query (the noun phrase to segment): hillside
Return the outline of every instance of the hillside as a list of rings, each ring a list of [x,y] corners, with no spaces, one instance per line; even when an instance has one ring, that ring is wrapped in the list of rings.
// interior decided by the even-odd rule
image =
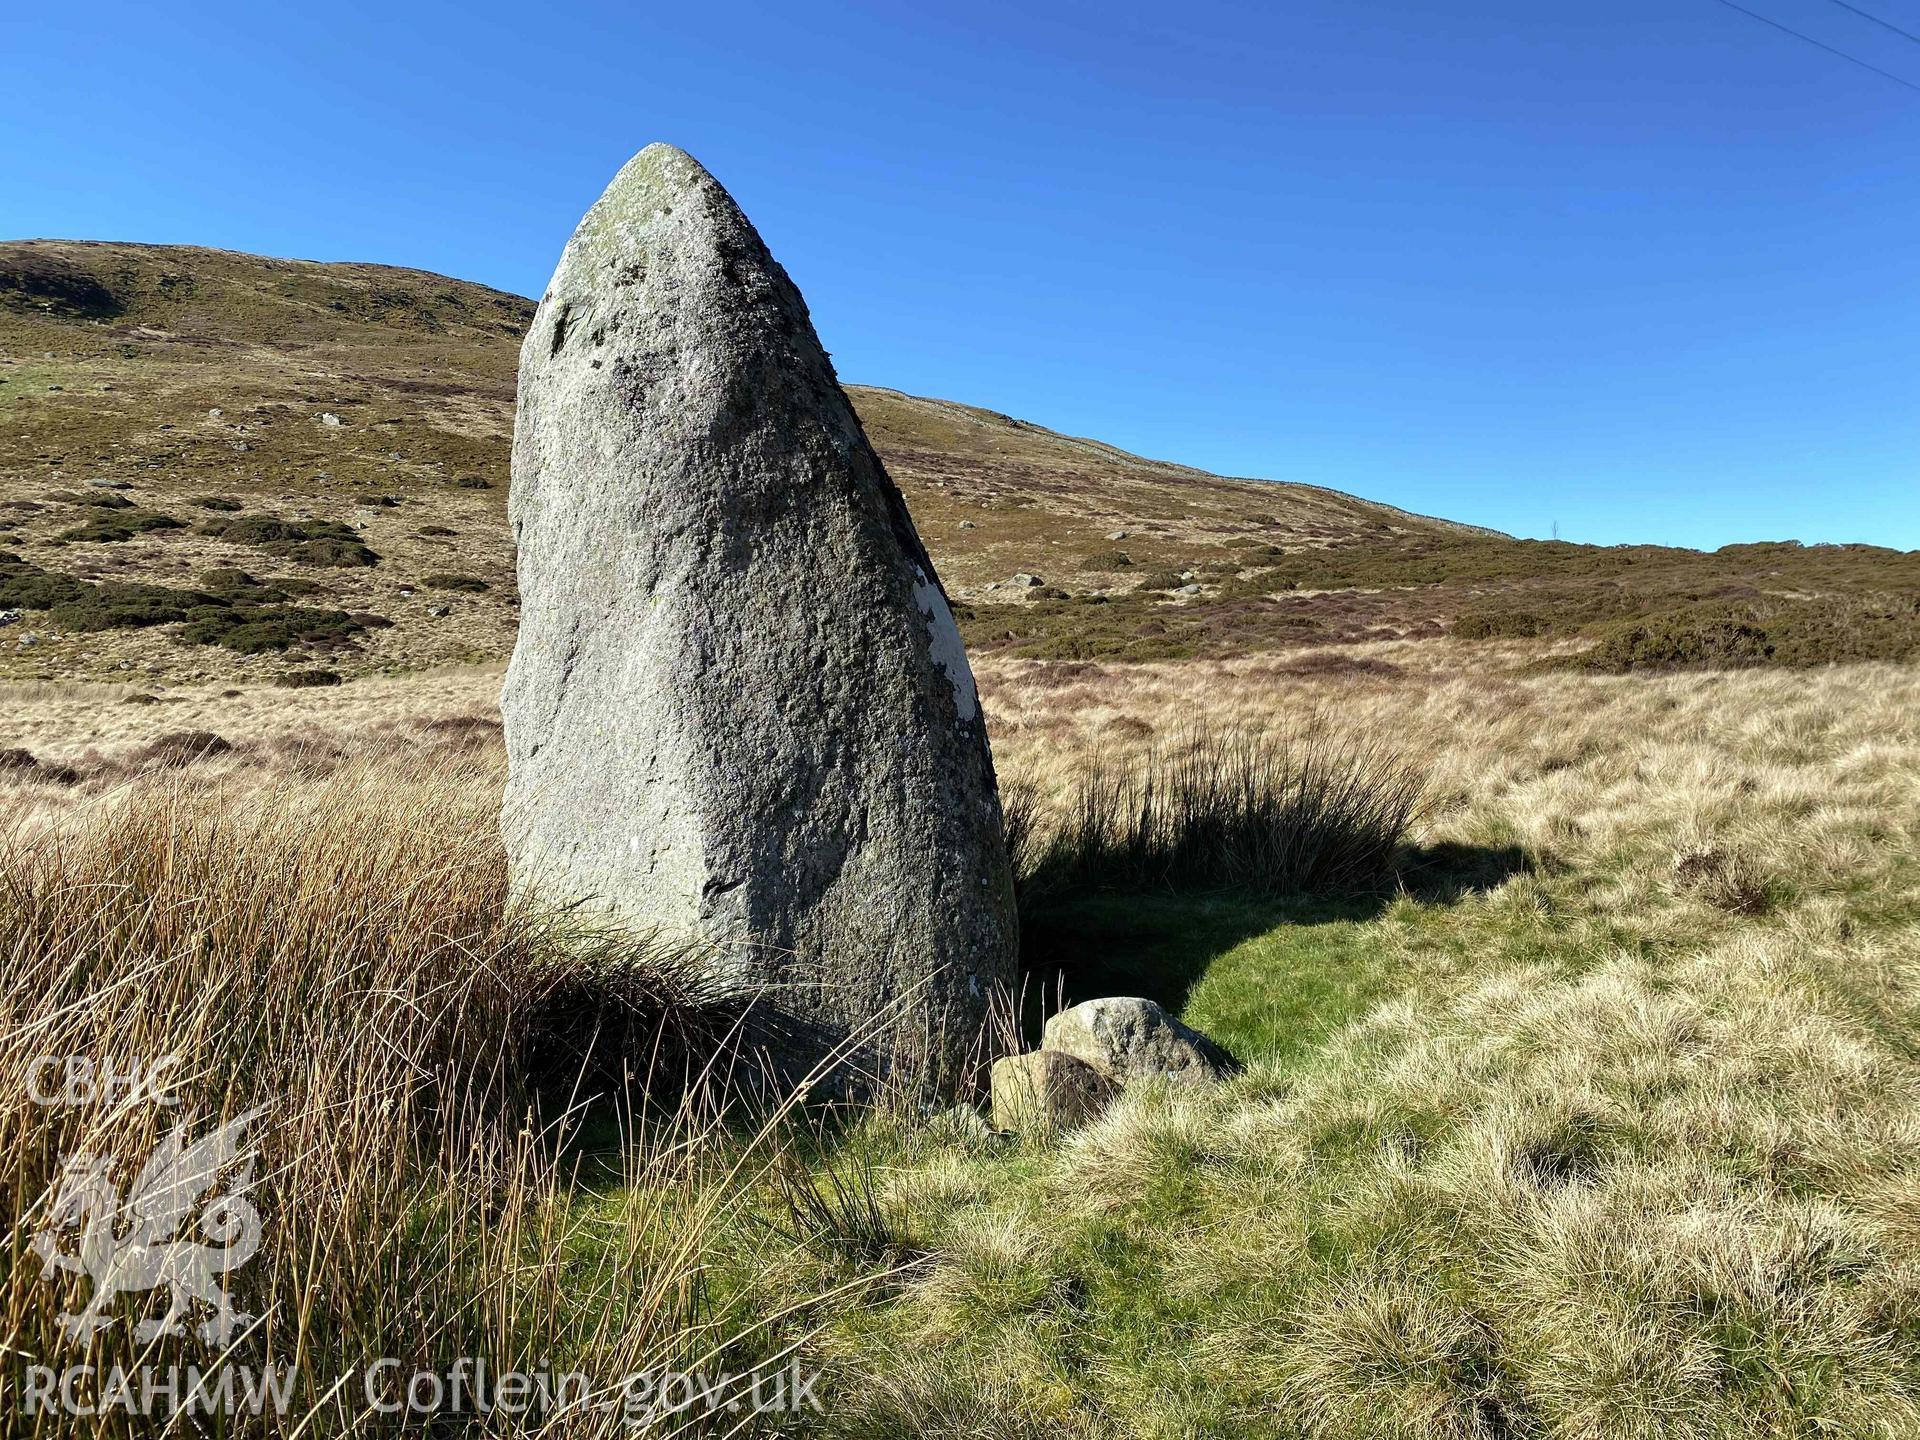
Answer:
[[[25,240],[0,246],[0,602],[23,613],[0,646],[0,677],[325,678],[500,658],[511,648],[516,604],[504,512],[517,347],[533,310],[530,300],[420,271],[283,260],[187,247]],[[1866,632],[1865,653],[1900,656],[1915,648],[1916,557],[1868,548],[1747,547],[1718,554],[1527,543],[1313,487],[1223,478],[954,403],[849,386],[866,428],[904,491],[975,647],[1052,658],[1164,658],[1444,633],[1448,627],[1505,638],[1595,638],[1595,628],[1679,614],[1679,639],[1625,640],[1624,659],[1771,658],[1779,648],[1767,626],[1795,634],[1790,658],[1824,658],[1828,634]]]

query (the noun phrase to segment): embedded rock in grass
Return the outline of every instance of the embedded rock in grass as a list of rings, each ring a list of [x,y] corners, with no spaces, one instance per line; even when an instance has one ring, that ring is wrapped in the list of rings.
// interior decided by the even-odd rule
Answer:
[[[987,1144],[995,1138],[994,1128],[972,1104],[960,1103],[932,1115],[928,1125],[929,1133],[938,1139],[971,1147]]]
[[[1116,1084],[1083,1060],[1060,1051],[1044,1049],[1001,1059],[991,1069],[992,1124],[997,1131],[1038,1132],[1076,1128],[1099,1116],[1117,1092]]]
[[[1090,1000],[1051,1017],[1043,1031],[1042,1050],[1074,1056],[1117,1085],[1158,1077],[1177,1087],[1208,1085],[1236,1071],[1238,1065],[1224,1049],[1200,1032],[1179,1021],[1152,1000],[1127,996]]]
[[[946,596],[902,502],[839,385],[798,292],[728,194],[688,155],[653,145],[624,168],[569,241],[522,349],[509,507],[525,605],[502,704],[511,771],[503,818],[516,885],[706,954],[711,969],[761,996],[785,1027],[787,1056],[810,1061],[856,1038],[866,1059],[904,1046],[951,1079],[981,1035],[989,993],[1014,975],[1017,924],[994,773],[975,687]]]

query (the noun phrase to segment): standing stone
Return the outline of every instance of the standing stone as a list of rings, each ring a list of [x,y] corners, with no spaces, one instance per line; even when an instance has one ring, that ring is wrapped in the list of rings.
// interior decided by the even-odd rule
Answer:
[[[655,144],[630,161],[584,218],[565,250],[521,351],[510,504],[522,600],[521,626],[502,701],[510,768],[504,822],[515,886],[697,951],[711,971],[760,997],[755,1009],[778,1014],[785,1058],[811,1062],[864,1029],[860,1063],[928,1054],[942,1084],[979,1042],[990,988],[1013,977],[1018,929],[994,772],[975,684],[946,597],[898,492],[873,451],[814,332],[803,299],[729,195],[686,153]]]

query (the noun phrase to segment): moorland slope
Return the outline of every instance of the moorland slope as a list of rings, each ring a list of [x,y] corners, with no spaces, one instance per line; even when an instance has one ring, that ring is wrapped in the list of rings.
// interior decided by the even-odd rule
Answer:
[[[505,503],[517,353],[532,301],[419,270],[276,259],[191,247],[25,240],[0,245],[0,608],[22,612],[0,649],[0,678],[120,678],[131,672],[206,682],[397,673],[500,658],[512,647],[517,605]],[[1444,634],[1546,643],[1610,668],[1904,657],[1920,652],[1920,557],[1871,547],[1738,546],[1714,552],[1523,541],[1309,486],[1219,477],[953,402],[849,386],[862,421],[906,495],[976,650],[1052,659],[1173,659]]]

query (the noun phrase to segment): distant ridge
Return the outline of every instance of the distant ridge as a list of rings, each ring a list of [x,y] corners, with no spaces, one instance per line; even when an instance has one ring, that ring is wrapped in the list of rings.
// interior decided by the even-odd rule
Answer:
[[[24,612],[0,648],[0,677],[343,677],[503,659],[518,628],[516,579],[505,511],[519,346],[535,308],[529,299],[408,267],[268,258],[200,247],[40,240],[0,244],[0,556],[0,609]],[[1626,664],[1810,662],[1811,657],[1902,657],[1912,647],[1916,558],[1862,547],[1741,546],[1710,554],[1652,546],[1594,547],[1520,540],[1318,486],[1219,476],[958,402],[851,384],[854,408],[908,501],[974,651],[1067,660],[1162,660],[1446,638],[1596,647]]]

